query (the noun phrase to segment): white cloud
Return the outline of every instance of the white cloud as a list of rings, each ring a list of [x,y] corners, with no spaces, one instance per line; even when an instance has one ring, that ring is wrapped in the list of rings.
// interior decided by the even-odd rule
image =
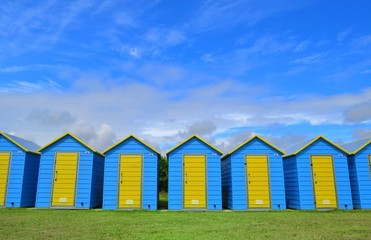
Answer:
[[[214,56],[212,54],[208,53],[207,54],[203,54],[201,57],[201,60],[205,62],[214,62],[215,60]]]
[[[301,52],[305,50],[310,46],[311,42],[307,40],[305,41],[303,41],[298,44],[294,49],[293,51],[296,52]]]
[[[145,34],[144,39],[148,41],[149,42],[161,47],[170,46],[175,46],[186,41],[187,39],[184,34],[184,33],[178,30],[170,29],[166,29],[152,28]]]
[[[342,42],[345,38],[349,36],[352,31],[352,30],[353,29],[349,28],[343,31],[338,33],[336,41],[337,40],[338,42]]]
[[[51,91],[47,87],[23,94],[6,92],[1,93],[0,109],[8,114],[0,114],[0,130],[8,132],[21,132],[25,135],[35,136],[40,145],[49,141],[51,136],[55,136],[69,130],[74,132],[89,143],[100,149],[104,148],[115,140],[115,135],[120,139],[131,133],[160,144],[163,149],[175,143],[184,139],[185,135],[197,133],[220,146],[232,146],[236,140],[214,136],[220,136],[234,128],[243,127],[248,128],[265,127],[276,124],[280,124],[284,126],[306,123],[313,125],[335,124],[340,126],[345,120],[349,121],[348,115],[344,116],[343,112],[352,107],[367,102],[371,97],[371,89],[365,89],[360,92],[343,94],[298,96],[294,99],[272,95],[273,92],[261,94],[256,86],[246,84],[242,85],[233,80],[215,81],[211,84],[188,87],[164,88],[154,84],[137,83],[118,79],[113,79],[108,75],[89,74],[81,76],[68,92],[60,93]],[[155,66],[142,77],[148,76],[159,71]],[[39,111],[35,110],[35,106],[42,106]],[[369,112],[367,107],[359,112]],[[361,117],[361,121],[365,121],[365,116]],[[39,114],[41,119],[36,119]]]
[[[356,140],[366,138],[370,138],[371,136],[371,128],[363,128],[361,129],[357,129],[353,131],[353,138]]]
[[[42,91],[48,89],[48,90],[53,92],[58,91],[62,88],[61,87],[57,82],[50,80],[45,80],[41,81],[34,82],[26,81],[15,81],[5,84],[2,86],[0,86],[0,93],[26,93]]]
[[[315,53],[317,54],[312,54],[312,55],[296,59],[291,62],[293,64],[301,64],[306,65],[313,64],[321,62],[323,58],[323,54],[321,53]]]
[[[355,104],[345,109],[343,113],[345,121],[351,123],[371,122],[371,100],[368,100],[370,101]]]

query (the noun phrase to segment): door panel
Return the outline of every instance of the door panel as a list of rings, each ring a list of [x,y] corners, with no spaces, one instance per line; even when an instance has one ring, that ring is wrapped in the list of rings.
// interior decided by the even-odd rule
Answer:
[[[314,193],[316,208],[337,208],[337,199],[336,194],[334,174],[333,167],[332,156],[311,156],[312,170],[312,176],[314,189]]]
[[[270,197],[270,189],[268,169],[268,157],[264,155],[255,155],[257,156],[250,155],[246,155],[246,166],[247,184],[248,200],[248,204],[249,208],[271,208]]]
[[[52,205],[54,207],[75,207],[75,199],[76,183],[77,173],[78,153],[56,153],[55,167],[54,178],[53,190]]]
[[[184,184],[183,182],[184,190],[184,208],[206,208],[206,157],[203,155],[184,155],[184,174],[183,178]]]
[[[142,189],[142,155],[121,155],[120,160],[119,185],[119,208],[128,209],[140,209],[142,204],[141,205]]]
[[[8,181],[9,169],[10,162],[10,158],[11,154],[8,152],[1,152],[0,155],[0,206],[4,206],[5,205]]]

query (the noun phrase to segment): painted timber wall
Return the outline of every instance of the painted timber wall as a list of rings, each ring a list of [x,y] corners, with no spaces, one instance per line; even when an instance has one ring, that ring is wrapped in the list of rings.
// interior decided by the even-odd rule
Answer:
[[[168,209],[173,210],[192,209],[192,207],[186,207],[184,203],[184,184],[186,181],[184,174],[184,158],[187,156],[199,156],[201,155],[205,157],[206,191],[206,207],[203,209],[214,210],[222,210],[221,181],[221,158],[222,152],[209,144],[196,135],[194,135],[189,138],[175,147],[171,150],[167,152],[168,162]]]
[[[320,136],[303,144],[303,146],[294,153],[286,155],[283,160],[285,181],[287,208],[307,210],[316,209],[316,205],[314,197],[314,181],[311,168],[311,155],[329,155],[332,157],[334,178],[337,203],[336,204],[338,209],[353,209],[352,199],[347,160],[347,152],[342,150],[323,137]]]
[[[286,205],[284,179],[283,166],[282,159],[283,151],[273,146],[258,136],[253,137],[222,158],[222,183],[223,207],[235,210],[244,210],[249,209],[248,188],[248,178],[246,168],[246,158],[248,155],[255,156],[261,156],[266,157],[268,164],[268,178],[269,190],[268,188],[269,207],[263,207],[277,210],[286,209]],[[254,208],[259,207],[259,204]],[[253,171],[251,174],[255,174]]]
[[[361,209],[371,209],[371,139],[363,139],[356,141],[342,145],[341,146],[352,153],[348,156],[348,163],[350,178],[352,193],[353,204],[354,208]]]
[[[1,179],[0,182],[1,186],[0,207],[10,207],[8,208],[17,207],[33,207],[35,203],[36,192],[40,158],[40,153],[35,152],[38,146],[35,144],[26,140],[10,135],[4,133],[0,133],[0,153],[1,157],[0,168]]]
[[[41,153],[40,166],[36,199],[36,208],[50,208],[57,204],[52,202],[53,192],[53,186],[55,185],[56,173],[56,162],[58,154],[69,153],[76,153],[78,157],[76,168],[75,189],[73,203],[71,206],[63,207],[60,208],[69,208],[86,209],[100,207],[102,204],[103,180],[104,168],[104,159],[103,155],[94,150],[72,134],[67,133],[62,136],[51,143],[43,147],[39,150]]]
[[[156,210],[158,207],[158,170],[160,153],[134,136],[131,135],[126,138],[115,145],[104,151],[105,157],[103,203],[103,209],[108,209],[112,210],[119,209],[139,209]],[[124,200],[130,204],[120,203],[120,198],[129,198],[125,195],[125,191],[121,196],[120,193],[126,190],[124,185],[122,191],[120,191],[120,178],[120,174],[126,175],[125,169],[120,170],[120,163],[124,156],[139,156],[142,158],[142,162],[140,172],[140,178],[138,179],[139,187],[139,193],[132,192],[128,194],[139,198],[140,203],[136,204],[133,200]],[[129,182],[128,188],[131,187]]]

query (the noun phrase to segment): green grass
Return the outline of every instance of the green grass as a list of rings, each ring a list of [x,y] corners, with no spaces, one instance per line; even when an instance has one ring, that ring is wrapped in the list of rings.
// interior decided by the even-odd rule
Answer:
[[[371,239],[371,211],[330,211],[326,212],[308,211],[303,211],[239,212],[226,211],[218,212],[186,212],[164,211],[114,211],[92,210],[51,210],[29,209],[0,209],[0,239],[214,239],[341,239]]]

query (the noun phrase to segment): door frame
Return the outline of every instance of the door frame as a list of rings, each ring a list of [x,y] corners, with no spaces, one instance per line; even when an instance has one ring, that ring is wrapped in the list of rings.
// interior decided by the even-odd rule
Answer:
[[[247,159],[248,156],[266,156],[267,167],[267,171],[268,185],[269,207],[253,208],[251,209],[271,209],[272,207],[271,185],[270,170],[269,158],[269,154],[245,154],[244,157],[244,171],[246,190],[246,200],[247,208],[250,209],[249,198],[248,176],[247,172],[248,168],[248,164]]]
[[[139,209],[143,209],[143,184],[144,176],[143,178],[144,172],[144,154],[142,153],[121,153],[117,155],[119,156],[118,157],[117,182],[117,209],[124,210]],[[120,208],[120,180],[121,160],[121,156],[140,156],[141,158],[141,169],[140,184],[141,188],[140,193],[140,207],[138,208]]]
[[[4,191],[4,204],[2,205],[0,205],[0,207],[5,207],[6,205],[8,189],[8,186],[10,174],[12,158],[12,152],[10,151],[0,151],[0,153],[7,153],[9,154],[8,165],[8,169],[6,179]]]
[[[310,159],[310,167],[311,173],[312,191],[315,209],[334,209],[332,208],[322,208],[317,207],[316,194],[313,172],[313,166],[312,157],[319,156],[329,156],[331,160],[331,163],[333,175],[334,189],[336,200],[336,205],[335,209],[337,209],[339,205],[338,201],[338,194],[336,180],[336,175],[334,162],[334,158],[333,154],[311,154],[309,155]]]
[[[80,152],[76,151],[73,152],[69,151],[55,151],[54,153],[54,157],[53,161],[54,161],[52,180],[51,193],[50,203],[51,208],[76,208],[76,198],[77,194],[78,178],[79,172],[80,156]],[[54,188],[55,178],[57,164],[57,157],[58,153],[66,154],[67,153],[74,154],[72,153],[77,154],[76,172],[75,179],[75,184],[74,197],[72,206],[63,206],[53,205]]]
[[[191,153],[192,154],[184,153],[186,154],[182,154],[182,208],[185,209],[192,209],[199,210],[208,209],[208,171],[207,158],[207,154],[203,154]],[[185,205],[185,157],[187,156],[202,156],[204,157],[205,165],[205,208],[186,208]]]

